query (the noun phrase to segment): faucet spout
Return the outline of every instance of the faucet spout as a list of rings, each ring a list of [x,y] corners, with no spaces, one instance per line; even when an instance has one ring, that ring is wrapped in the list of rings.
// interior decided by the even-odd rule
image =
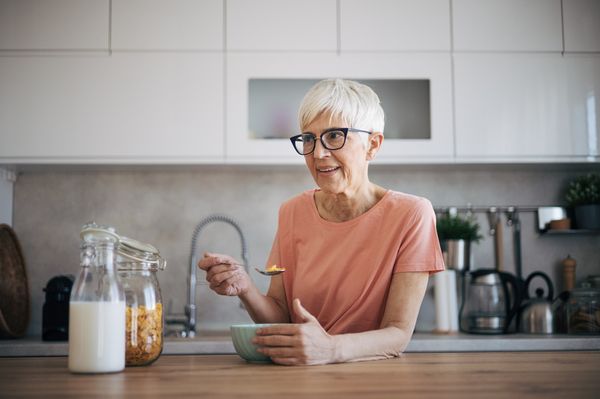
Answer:
[[[241,256],[244,266],[248,272],[247,250],[246,241],[242,231],[240,227],[236,221],[228,216],[220,214],[215,214],[207,217],[201,220],[194,229],[191,242],[191,250],[189,260],[188,287],[188,302],[185,308],[185,312],[187,319],[186,332],[188,337],[193,338],[196,333],[196,292],[197,276],[196,251],[197,241],[202,231],[206,226],[215,222],[222,222],[230,225],[236,230],[239,235],[241,244]]]

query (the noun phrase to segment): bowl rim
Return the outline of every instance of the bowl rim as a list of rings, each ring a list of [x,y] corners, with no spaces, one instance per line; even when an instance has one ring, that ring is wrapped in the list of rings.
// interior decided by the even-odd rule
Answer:
[[[231,325],[230,328],[242,329],[243,328],[258,328],[270,326],[275,325],[271,323],[260,323],[258,324],[243,324]]]

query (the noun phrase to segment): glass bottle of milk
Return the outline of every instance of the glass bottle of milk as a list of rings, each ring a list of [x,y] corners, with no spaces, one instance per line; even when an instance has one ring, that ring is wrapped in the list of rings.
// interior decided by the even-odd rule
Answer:
[[[68,366],[70,371],[76,373],[105,373],[122,371],[125,366],[125,331],[126,305],[124,292],[118,279],[116,269],[116,249],[120,238],[112,227],[98,225],[92,222],[83,226],[81,232],[81,270],[73,286],[70,299],[69,332],[69,349]]]

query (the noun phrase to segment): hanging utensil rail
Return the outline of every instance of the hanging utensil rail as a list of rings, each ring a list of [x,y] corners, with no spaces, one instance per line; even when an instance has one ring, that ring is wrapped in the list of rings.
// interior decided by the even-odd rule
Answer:
[[[466,212],[486,214],[491,208],[495,208],[498,213],[503,213],[516,210],[520,213],[536,213],[540,207],[540,206],[476,206],[470,206],[435,206],[433,210],[437,213],[441,213],[448,212],[452,209],[462,213]]]

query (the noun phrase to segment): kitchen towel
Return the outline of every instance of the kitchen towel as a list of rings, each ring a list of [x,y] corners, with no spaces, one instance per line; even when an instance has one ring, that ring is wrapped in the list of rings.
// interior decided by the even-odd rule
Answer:
[[[457,295],[456,274],[456,270],[448,270],[434,274],[434,295],[435,299],[436,327],[435,332],[440,333],[453,333],[458,332],[458,302]]]

